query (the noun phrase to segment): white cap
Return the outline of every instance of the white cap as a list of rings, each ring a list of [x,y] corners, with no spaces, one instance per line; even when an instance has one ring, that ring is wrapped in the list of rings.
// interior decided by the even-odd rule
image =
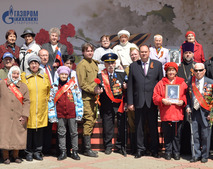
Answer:
[[[118,38],[120,38],[120,36],[125,35],[129,38],[130,37],[130,33],[126,30],[122,30],[118,32]]]

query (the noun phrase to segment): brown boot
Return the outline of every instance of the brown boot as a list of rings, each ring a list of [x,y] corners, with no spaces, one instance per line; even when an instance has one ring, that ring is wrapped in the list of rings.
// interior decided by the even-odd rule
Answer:
[[[9,151],[7,150],[2,150],[3,156],[4,164],[10,164],[9,153]]]
[[[19,157],[19,150],[13,150],[13,156],[15,163],[21,163],[22,161]]]

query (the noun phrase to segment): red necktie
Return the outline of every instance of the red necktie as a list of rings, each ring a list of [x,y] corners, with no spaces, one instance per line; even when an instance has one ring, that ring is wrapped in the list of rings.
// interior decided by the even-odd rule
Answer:
[[[47,68],[47,66],[45,66],[45,71],[48,76],[50,83],[51,85],[51,80],[49,72]]]

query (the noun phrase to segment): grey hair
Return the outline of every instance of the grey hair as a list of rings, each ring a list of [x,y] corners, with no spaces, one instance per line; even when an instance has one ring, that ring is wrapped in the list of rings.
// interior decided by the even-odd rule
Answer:
[[[205,65],[202,63],[195,63],[194,66],[194,70],[196,65],[198,66],[202,66],[205,70]]]
[[[155,38],[159,37],[160,38],[163,40],[163,36],[159,34],[156,34],[154,37],[154,41],[155,39]]]
[[[49,35],[51,35],[51,33],[56,33],[58,36],[59,38],[61,31],[60,33],[60,29],[55,27],[53,29],[52,27],[49,31]]]

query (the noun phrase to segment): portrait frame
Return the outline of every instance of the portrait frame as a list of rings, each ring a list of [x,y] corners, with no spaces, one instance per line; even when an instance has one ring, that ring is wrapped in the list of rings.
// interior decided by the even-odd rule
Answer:
[[[172,48],[172,45],[169,49],[169,54],[170,62],[174,62],[179,65],[181,64],[181,51],[179,47],[177,47],[173,46]]]
[[[180,85],[168,84],[166,86],[166,93],[165,98],[171,102],[174,103],[178,103],[178,102],[180,99]]]

